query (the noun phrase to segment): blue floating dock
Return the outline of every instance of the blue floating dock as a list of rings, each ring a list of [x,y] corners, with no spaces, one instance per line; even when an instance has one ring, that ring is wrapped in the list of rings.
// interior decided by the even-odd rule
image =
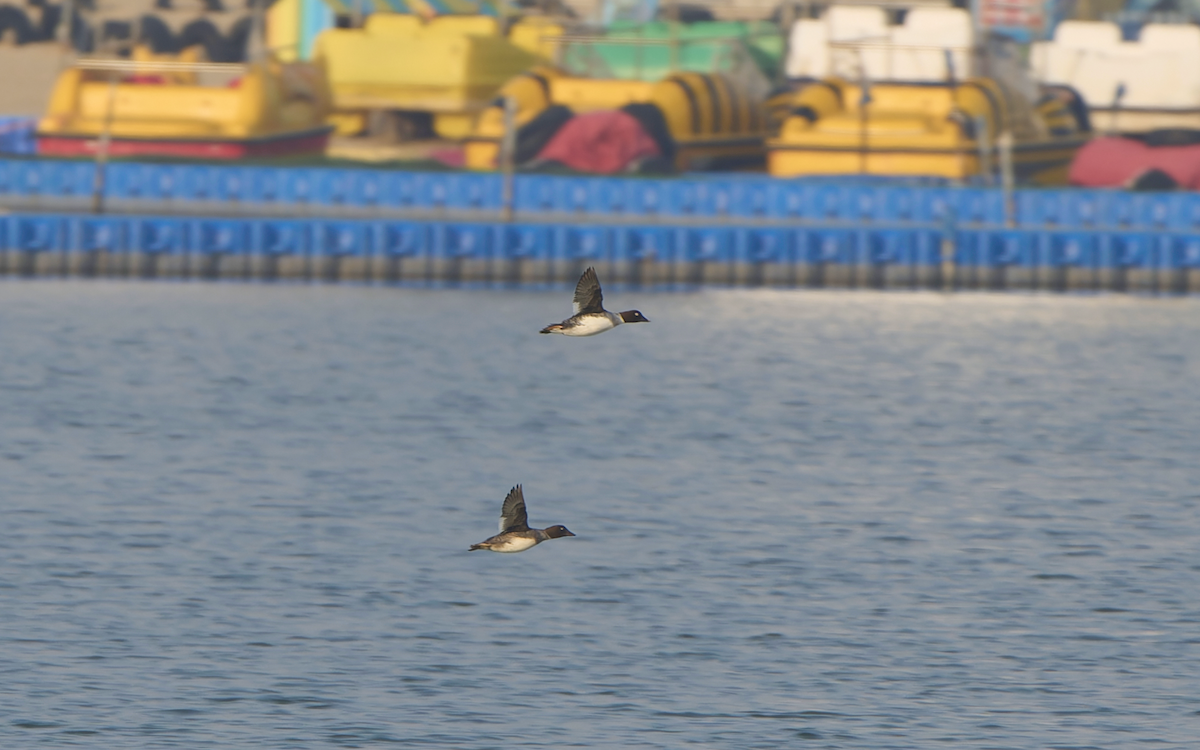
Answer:
[[[880,288],[1099,289],[1184,292],[1200,290],[1200,194],[1059,189],[1015,191],[1010,204],[998,189],[854,180],[781,180],[762,175],[727,175],[660,179],[517,174],[509,212],[505,212],[503,179],[495,173],[423,172],[368,169],[187,164],[112,163],[104,175],[104,214],[91,213],[97,168],[88,162],[0,158],[0,258],[0,273],[338,279],[445,282],[571,283],[582,268],[592,264],[617,283],[876,287]]]

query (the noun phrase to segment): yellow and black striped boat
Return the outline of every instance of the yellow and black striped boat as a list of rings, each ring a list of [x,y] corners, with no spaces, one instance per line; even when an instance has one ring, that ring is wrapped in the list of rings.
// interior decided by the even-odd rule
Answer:
[[[770,110],[780,124],[767,146],[769,171],[776,176],[850,174],[929,176],[960,179],[994,171],[1011,154],[1012,174],[1021,181],[1042,184],[1064,183],[1073,154],[1091,135],[1087,112],[1079,95],[1068,87],[1040,88],[1028,76],[1014,43],[996,35],[980,38],[970,14],[962,8],[915,7],[908,10],[899,24],[880,7],[869,4],[831,4],[819,19],[803,18],[793,25],[786,74],[795,82],[790,90],[772,99]]]
[[[548,108],[558,105],[577,113],[620,108],[635,104],[652,104],[661,114],[666,133],[673,145],[670,161],[676,170],[702,170],[761,164],[764,155],[765,119],[761,98],[746,96],[723,74],[683,72],[670,75],[657,82],[572,77],[552,69],[539,69],[523,74],[502,88],[498,102],[483,112],[466,144],[465,161],[469,169],[495,169],[504,130],[503,96],[511,96],[517,100],[516,126],[529,126]]]
[[[1018,181],[1036,184],[1065,184],[1068,166],[1076,151],[1092,136],[1087,114],[1077,94],[1063,87],[1044,91],[1041,99],[1031,106],[1007,92],[993,80],[980,77],[962,81],[853,83],[833,77],[804,83],[788,95],[774,98],[774,110],[784,109],[778,134],[768,142],[768,171],[777,176],[852,174],[935,176],[958,179],[991,172],[999,164],[998,141],[1001,133],[1011,133],[1013,172]]]
[[[538,137],[537,129],[546,123],[542,114],[554,109],[569,115],[621,108],[635,114],[657,142],[669,144],[663,154],[677,171],[763,166],[768,131],[764,102],[768,87],[767,77],[750,51],[748,39],[736,36],[684,37],[684,29],[667,28],[656,36],[563,37],[558,40],[560,65],[538,67],[509,80],[490,107],[480,115],[465,148],[466,166],[477,169],[495,168],[504,131],[504,99],[516,100],[517,141]]]

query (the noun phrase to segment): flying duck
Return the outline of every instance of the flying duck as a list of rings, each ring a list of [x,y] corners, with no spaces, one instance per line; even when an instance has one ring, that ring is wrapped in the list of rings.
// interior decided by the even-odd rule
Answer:
[[[509,493],[503,503],[499,526],[501,533],[480,543],[471,545],[469,551],[482,549],[500,553],[514,553],[523,551],[549,539],[576,536],[564,526],[557,525],[544,529],[530,529],[528,525],[527,513],[521,485],[517,485]]]
[[[569,336],[590,336],[604,332],[624,323],[651,322],[636,310],[617,313],[612,313],[604,310],[602,300],[602,291],[594,269],[590,267],[582,275],[575,290],[573,299],[574,315],[561,323],[549,325],[539,332],[543,334],[557,333]]]

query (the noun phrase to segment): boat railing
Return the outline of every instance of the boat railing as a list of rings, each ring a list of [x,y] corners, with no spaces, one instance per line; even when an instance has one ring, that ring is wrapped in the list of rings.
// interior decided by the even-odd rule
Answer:
[[[891,42],[881,35],[850,40],[828,41],[827,46],[830,55],[829,66],[831,70],[837,69],[833,58],[839,52],[848,52],[856,55],[861,75],[867,74],[865,53],[875,52],[875,62],[882,61],[885,75],[873,74],[869,76],[876,79],[891,78],[898,62],[893,53],[933,53],[965,58],[966,64],[959,70],[969,70],[972,56],[976,53],[972,45],[902,43]],[[949,80],[950,74],[948,69],[941,80]]]
[[[79,58],[72,64],[79,69],[120,73],[134,73],[149,70],[164,72],[225,73],[241,74],[251,67],[246,63],[229,63],[195,62],[172,60],[137,60],[106,58]]]

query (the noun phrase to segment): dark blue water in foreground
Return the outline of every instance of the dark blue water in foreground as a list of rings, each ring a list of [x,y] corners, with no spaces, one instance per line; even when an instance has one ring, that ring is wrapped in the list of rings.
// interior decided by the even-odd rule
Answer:
[[[653,322],[584,340],[536,335],[537,328],[566,316],[569,294],[293,286],[7,282],[0,290],[0,747],[138,748],[514,748],[1195,748],[1200,726],[1200,300],[734,291],[691,295],[609,292],[610,308],[639,307]],[[522,481],[534,525],[565,524],[578,534],[515,556],[465,552],[493,532],[502,497]]]

